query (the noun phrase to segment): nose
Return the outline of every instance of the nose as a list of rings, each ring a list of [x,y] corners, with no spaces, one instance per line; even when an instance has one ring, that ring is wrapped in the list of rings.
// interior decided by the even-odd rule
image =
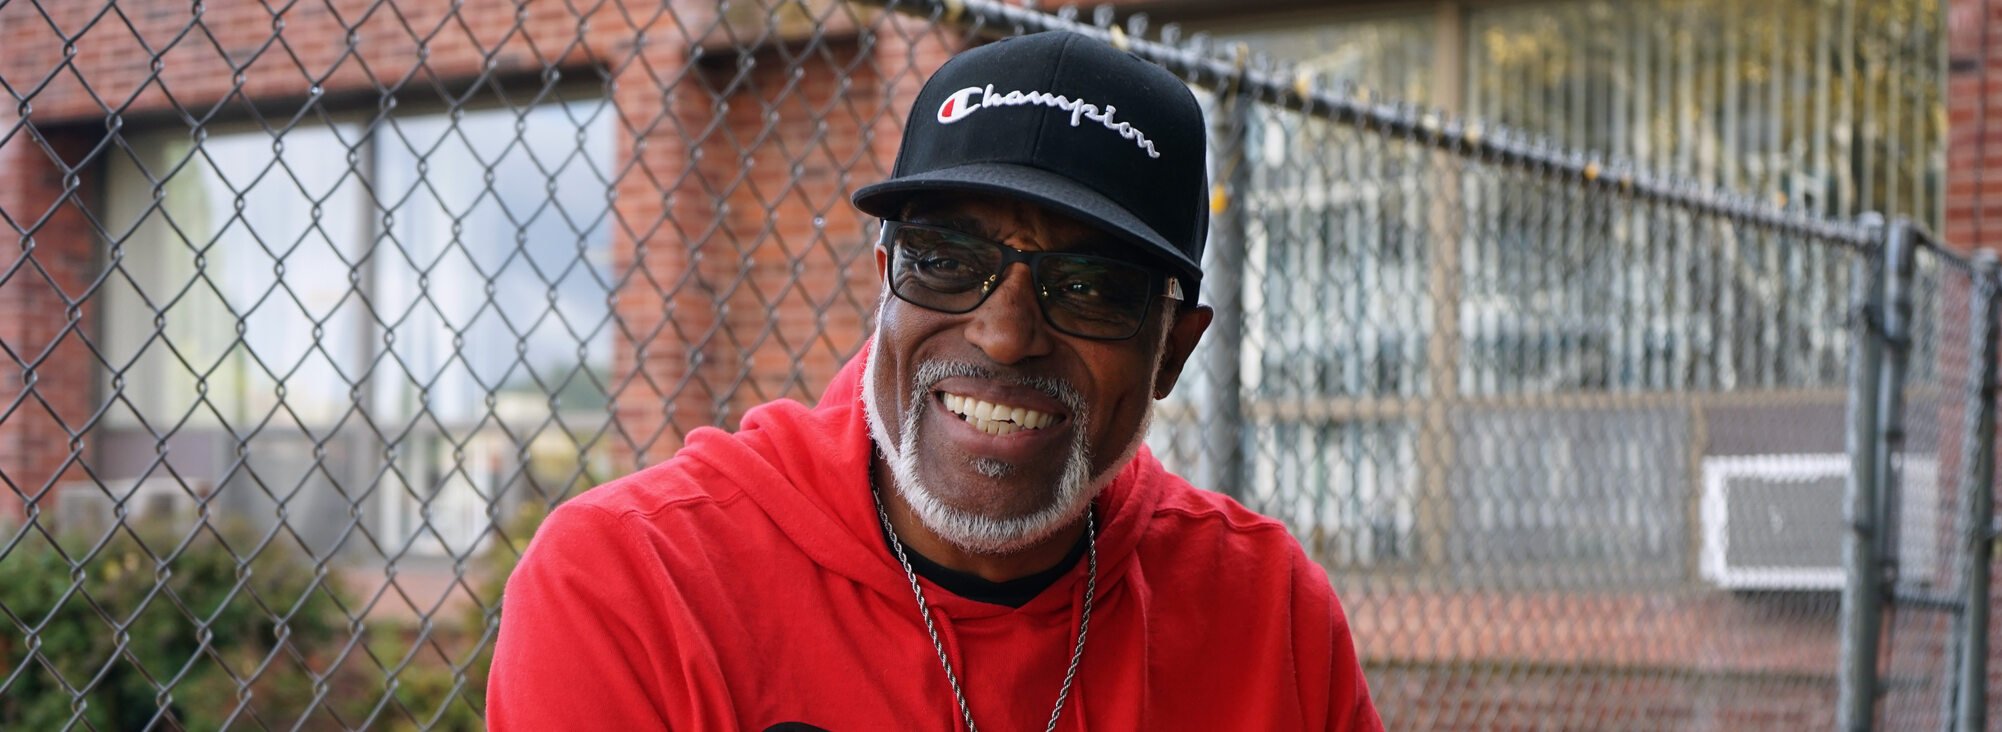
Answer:
[[[1036,294],[1032,275],[1026,263],[1016,262],[1004,272],[996,291],[971,313],[972,320],[965,329],[966,339],[996,363],[1011,364],[1049,353],[1052,343]]]

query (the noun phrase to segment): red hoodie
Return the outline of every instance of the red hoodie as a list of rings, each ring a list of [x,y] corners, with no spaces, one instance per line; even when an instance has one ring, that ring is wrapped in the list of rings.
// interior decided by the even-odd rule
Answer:
[[[885,545],[868,487],[869,438],[860,401],[861,355],[846,366],[815,409],[785,400],[752,409],[737,434],[697,429],[675,457],[562,504],[541,527],[510,580],[488,688],[488,719],[493,730],[762,730],[791,721],[828,730],[963,729],[958,709],[901,567]],[[1145,448],[1101,494],[1100,577],[1086,648],[1059,727],[1069,730],[1379,730],[1382,726],[1369,698],[1343,612],[1322,568],[1309,561],[1283,525],[1168,473]],[[966,600],[922,579],[943,646],[960,678],[976,723],[989,730],[1042,729],[1058,693],[1078,628],[1085,567],[1082,562],[1020,609]]]

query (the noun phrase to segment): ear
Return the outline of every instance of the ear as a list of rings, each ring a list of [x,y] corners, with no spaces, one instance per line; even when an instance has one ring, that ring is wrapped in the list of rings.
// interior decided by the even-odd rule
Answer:
[[[1170,324],[1159,368],[1155,377],[1153,396],[1156,400],[1164,398],[1171,393],[1192,352],[1214,317],[1213,309],[1205,305],[1193,305],[1182,310]]]
[[[884,247],[879,245],[874,248],[874,254],[877,270],[879,277],[879,282],[887,283],[887,276],[888,252]]]

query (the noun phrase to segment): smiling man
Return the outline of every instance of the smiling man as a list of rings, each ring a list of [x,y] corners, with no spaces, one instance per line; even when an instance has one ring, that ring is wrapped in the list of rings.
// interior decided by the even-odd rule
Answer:
[[[856,206],[883,219],[875,258],[884,282],[875,337],[812,409],[787,401],[752,409],[736,434],[698,429],[673,459],[566,502],[543,526],[510,581],[488,689],[493,729],[1017,729],[1202,730],[1381,729],[1331,583],[1281,525],[1170,474],[1142,446],[1153,402],[1169,394],[1213,314],[1195,301],[1208,216],[1202,112],[1188,89],[1170,73],[1086,36],[1050,33],[997,42],[954,57],[926,83],[908,120],[893,177],[856,193]]]

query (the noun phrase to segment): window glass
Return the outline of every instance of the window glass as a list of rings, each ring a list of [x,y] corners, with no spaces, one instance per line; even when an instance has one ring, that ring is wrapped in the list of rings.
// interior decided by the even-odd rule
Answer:
[[[184,421],[197,427],[244,431],[282,411],[283,419],[305,425],[328,425],[349,409],[350,382],[358,376],[364,319],[347,276],[362,252],[362,189],[337,151],[356,136],[352,128],[316,127],[296,129],[277,139],[261,130],[211,135],[198,146],[185,134],[142,135],[133,140],[135,155],[118,159],[111,168],[107,223],[115,238],[106,255],[113,271],[105,289],[104,349],[112,365],[127,364],[110,392],[123,402],[106,417],[114,425],[167,427]]]
[[[464,421],[484,411],[485,392],[531,386],[540,378],[553,389],[580,366],[596,366],[600,375],[610,360],[608,222],[609,107],[592,103],[541,106],[524,114],[505,109],[399,119],[379,132],[376,175],[384,213],[376,279],[378,305],[395,336],[387,348],[411,375],[404,388],[378,390],[375,406],[381,414],[403,417],[422,407],[446,422]]]
[[[253,125],[211,128],[199,140],[183,131],[135,135],[106,171],[109,276],[98,313],[103,351],[114,367],[102,385],[112,406],[96,449],[109,481],[174,474],[203,490],[217,490],[228,514],[265,525],[284,519],[307,545],[326,551],[354,538],[342,522],[299,518],[363,511],[365,531],[388,552],[465,554],[487,539],[490,519],[527,497],[559,495],[609,478],[599,438],[608,425],[606,387],[611,357],[609,175],[613,136],[608,102],[589,100],[527,107],[408,113],[381,122],[304,125],[280,132]]]
[[[372,394],[372,416],[409,430],[378,500],[384,535],[409,538],[421,549],[461,553],[475,545],[488,529],[487,505],[516,485],[552,497],[567,483],[578,490],[610,477],[595,437],[606,428],[611,347],[610,304],[610,106],[595,100],[517,110],[501,109],[399,118],[379,131],[375,159],[381,209],[375,288],[386,358]]]

